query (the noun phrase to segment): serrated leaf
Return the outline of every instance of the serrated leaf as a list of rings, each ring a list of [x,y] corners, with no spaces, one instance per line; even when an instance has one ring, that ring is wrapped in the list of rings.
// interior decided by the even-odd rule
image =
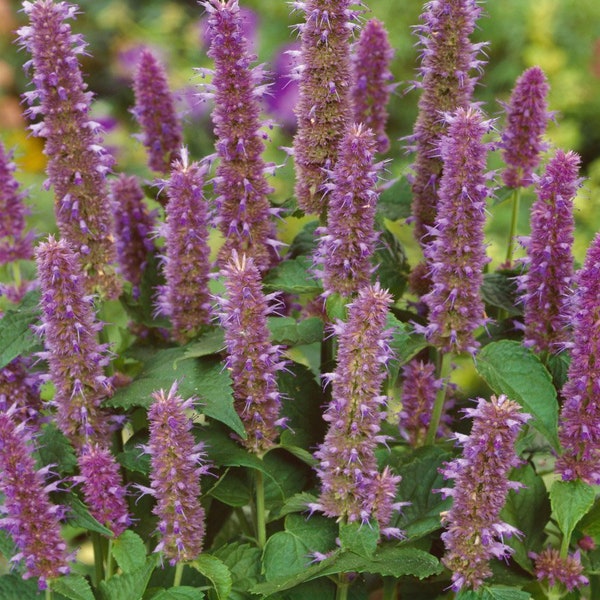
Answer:
[[[228,600],[232,587],[232,577],[229,569],[224,562],[215,556],[205,554],[201,554],[198,558],[189,564],[211,581],[215,590],[219,600]]]
[[[323,337],[323,323],[321,319],[317,317],[311,317],[298,321],[290,317],[268,317],[268,325],[270,330],[273,343],[280,344],[287,346],[292,346],[315,343],[321,341]]]
[[[204,334],[194,341],[186,345],[184,354],[182,359],[194,358],[198,358],[222,352],[225,348],[224,331],[220,329],[214,329]]]
[[[378,200],[377,209],[378,215],[394,221],[407,218],[412,214],[412,193],[411,186],[406,177],[401,177],[381,193]]]
[[[523,314],[522,308],[517,304],[517,285],[514,276],[500,273],[488,273],[484,275],[482,287],[481,288],[481,294],[485,303],[494,307],[502,309],[510,316],[517,316]]]
[[[201,439],[206,445],[206,449],[210,462],[216,466],[235,467],[248,467],[252,469],[256,469],[268,474],[265,466],[262,461],[253,454],[248,452],[232,439],[227,431],[217,426],[211,427],[202,429],[201,435]]]
[[[77,464],[77,460],[74,449],[69,441],[54,423],[50,422],[43,425],[39,436],[37,439],[37,453],[42,465],[56,465],[58,472],[64,475],[73,473]]]
[[[248,544],[242,544],[238,542],[224,545],[212,554],[218,558],[229,568],[232,578],[232,591],[246,592],[251,587],[259,581],[261,565],[261,558],[262,552],[255,546]]]
[[[149,455],[145,453],[138,447],[126,447],[125,450],[117,455],[118,462],[128,471],[140,473],[144,475],[148,475],[151,467],[151,459]]]
[[[243,469],[228,468],[219,480],[210,490],[210,495],[226,505],[239,508],[249,505],[253,497],[253,490],[249,482],[248,472]]]
[[[180,586],[160,591],[159,592],[151,596],[151,600],[203,600],[205,596],[204,592],[197,588],[188,586]]]
[[[0,598],[3,600],[41,600],[42,596],[39,590],[35,579],[24,580],[19,576],[15,574],[5,574],[0,577]]]
[[[476,591],[470,590],[464,590],[456,595],[456,600],[529,600],[531,597],[529,593],[519,589],[510,587],[494,586],[490,587],[483,587]]]
[[[113,541],[112,550],[112,554],[118,565],[124,573],[132,572],[144,566],[146,559],[146,547],[141,537],[132,531],[126,530],[117,538]]]
[[[379,527],[377,523],[372,524],[352,523],[345,523],[341,522],[339,525],[339,537],[342,549],[347,550],[364,557],[371,558],[376,550],[379,539]]]
[[[54,591],[61,594],[70,600],[96,600],[89,583],[83,576],[77,575],[66,575],[50,581],[50,588]]]
[[[264,281],[265,287],[270,291],[278,291],[291,294],[318,293],[322,292],[322,287],[312,273],[313,265],[313,261],[311,257],[303,256],[299,256],[290,260],[285,260],[272,270],[268,274]]]
[[[539,431],[557,451],[559,447],[558,432],[558,405],[556,391],[552,383],[552,378],[542,363],[531,351],[514,341],[503,340],[488,344],[477,355],[475,363],[477,371],[496,394],[504,394],[521,405],[524,411],[532,415],[531,425]]]
[[[562,532],[566,539],[570,537],[576,525],[593,506],[595,498],[595,491],[593,487],[579,480],[569,481],[556,480],[550,489],[550,498],[552,509],[552,514],[557,521]]]
[[[225,424],[242,437],[245,437],[245,431],[242,423],[233,406],[233,396],[229,372],[223,368],[222,362],[211,357],[189,359],[185,357],[186,348],[171,348],[158,351],[145,365],[139,376],[129,385],[118,390],[105,404],[109,407],[127,409],[134,407],[149,407],[152,402],[152,392],[162,389],[168,390],[176,379],[178,383],[178,393],[185,398],[195,396],[199,398],[199,408],[204,414]]]
[[[31,326],[38,321],[40,311],[38,307],[40,295],[38,291],[28,293],[17,308],[7,310],[0,320],[0,368],[4,367],[18,356],[30,354],[39,347],[40,343],[31,330]]]
[[[71,526],[89,530],[100,534],[107,537],[113,537],[111,530],[107,528],[100,523],[92,516],[83,502],[74,494],[69,494],[64,503],[69,509],[66,516],[66,520]]]
[[[98,586],[101,600],[128,600],[141,599],[148,585],[148,583],[156,565],[156,556],[150,556],[142,567],[128,573],[114,575],[107,581],[101,581]]]

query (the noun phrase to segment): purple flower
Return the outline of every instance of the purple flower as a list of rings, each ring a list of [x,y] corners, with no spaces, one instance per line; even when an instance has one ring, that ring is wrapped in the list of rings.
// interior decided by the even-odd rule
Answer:
[[[375,137],[372,131],[360,125],[352,125],[341,143],[339,157],[333,172],[332,183],[327,186],[331,190],[326,228],[319,230],[322,234],[317,254],[317,261],[323,263],[323,275],[325,294],[337,293],[348,297],[369,283],[373,269],[371,261],[378,235],[375,230],[375,217],[378,195],[376,189],[380,164],[374,166],[374,156],[376,145]]]
[[[188,163],[187,151],[183,150],[181,161],[175,161],[170,179],[165,182],[168,199],[166,210],[166,224],[162,227],[165,239],[164,271],[166,283],[159,291],[158,303],[160,312],[171,317],[174,338],[183,343],[196,335],[202,326],[210,322],[210,300],[208,285],[210,267],[208,237],[208,206],[203,194],[204,179],[207,168],[195,162]]]
[[[246,40],[248,47],[248,51],[255,55],[257,50],[259,41],[258,37],[260,20],[258,14],[253,10],[247,7],[242,6],[239,10],[240,15],[241,33]],[[214,36],[214,32],[211,28],[208,16],[204,16],[199,22],[200,28],[200,40],[204,46],[209,47],[212,43]]]
[[[327,206],[323,186],[327,181],[326,170],[331,170],[337,161],[338,147],[351,119],[350,87],[351,83],[350,42],[351,29],[355,26],[356,14],[351,8],[352,0],[293,0],[292,5],[295,9],[304,10],[305,22],[297,26],[301,36],[300,64],[297,68],[300,96],[296,110],[298,129],[294,141],[294,156],[296,171],[296,185],[295,190],[299,206],[306,212],[323,213]]]
[[[589,582],[588,578],[583,575],[583,565],[581,564],[579,551],[563,558],[558,550],[549,547],[543,550],[540,554],[530,553],[529,555],[534,561],[534,570],[538,581],[542,581],[546,579],[552,588],[560,584],[564,585],[569,592],[577,587],[587,586]]]
[[[332,399],[323,417],[328,424],[328,431],[315,456],[319,461],[317,473],[321,482],[321,492],[317,504],[310,506],[314,510],[321,510],[325,515],[352,522],[366,523],[372,519],[377,519],[382,530],[387,527],[392,511],[399,507],[394,502],[396,487],[401,478],[387,471],[378,472],[375,451],[378,444],[386,442],[387,436],[380,434],[381,423],[386,418],[385,408],[389,399],[381,393],[381,386],[386,375],[385,366],[392,354],[388,344],[392,333],[386,327],[388,309],[392,302],[392,296],[376,284],[361,289],[355,301],[348,305],[348,322],[339,322],[333,329],[338,337],[338,362],[334,372],[325,375],[326,382],[332,384]]]
[[[156,498],[156,505],[152,512],[159,518],[158,529],[160,540],[154,552],[162,552],[171,565],[193,560],[201,554],[205,528],[205,515],[199,499],[201,491],[199,477],[207,472],[203,443],[196,444],[192,431],[192,423],[186,412],[193,407],[194,399],[184,400],[177,392],[176,382],[167,394],[162,390],[152,394],[154,401],[148,412],[150,435],[148,446],[144,448],[151,458],[151,489],[140,488]]]
[[[28,260],[33,258],[33,232],[25,233],[26,224],[25,218],[29,211],[24,205],[23,200],[25,195],[19,191],[19,185],[13,176],[16,168],[12,160],[12,154],[6,151],[4,146],[0,141],[0,266],[18,260]]]
[[[490,121],[484,121],[481,112],[473,107],[466,109],[460,108],[455,114],[446,116],[448,127],[447,135],[440,140],[439,151],[445,169],[440,182],[438,211],[435,228],[431,230],[431,240],[424,252],[430,266],[432,289],[423,299],[429,307],[430,325],[427,332],[431,342],[444,352],[473,352],[477,346],[473,333],[475,329],[485,323],[484,305],[479,293],[483,280],[483,268],[486,262],[484,238],[486,199],[489,192],[486,186],[486,146],[481,139],[490,127]]]
[[[13,417],[15,421],[25,423],[30,427],[39,423],[42,406],[42,401],[40,395],[40,377],[36,374],[30,372],[30,360],[23,357],[18,357],[0,369],[0,412],[4,412],[13,404]]]
[[[569,318],[571,290],[574,270],[572,252],[574,226],[573,201],[580,183],[578,173],[580,157],[572,152],[565,153],[558,149],[547,166],[544,174],[536,183],[537,200],[533,204],[531,212],[531,237],[526,241],[528,270],[520,279],[521,298],[524,304],[525,336],[526,344],[534,347],[537,352],[558,352],[569,339],[567,327]]]
[[[415,237],[424,246],[429,240],[429,228],[433,226],[436,216],[438,199],[437,190],[442,171],[442,163],[438,151],[438,145],[447,128],[447,123],[440,115],[456,111],[459,107],[467,108],[470,104],[477,77],[472,74],[474,70],[481,71],[483,61],[476,58],[484,44],[474,44],[468,39],[474,30],[481,11],[477,0],[434,0],[426,3],[421,19],[424,23],[416,28],[421,48],[420,86],[423,90],[419,102],[419,112],[412,138],[415,153],[414,176],[412,183],[413,199],[412,212],[415,223]]]
[[[293,77],[296,66],[294,57],[299,53],[300,43],[294,42],[276,50],[276,55],[273,66],[273,81],[265,97],[266,108],[285,129],[292,131],[296,128],[297,122],[295,111],[299,96],[299,88],[297,79]]]
[[[512,93],[509,103],[505,105],[506,115],[506,125],[502,135],[501,145],[503,158],[507,168],[503,171],[502,176],[505,185],[512,188],[528,186],[532,181],[531,177],[534,169],[538,166],[540,159],[540,154],[548,146],[541,141],[551,114],[547,111],[547,96],[549,89],[545,74],[540,67],[535,66],[526,70],[518,79]]]
[[[355,123],[361,123],[366,127],[372,129],[376,136],[378,152],[385,152],[390,148],[389,140],[385,132],[388,116],[386,107],[392,90],[395,86],[390,83],[394,77],[388,69],[394,53],[389,43],[387,31],[382,23],[376,19],[371,19],[365,25],[361,32],[360,37],[355,47],[355,53],[353,57],[353,73],[354,81],[352,91],[352,98],[354,113],[353,119]]]
[[[242,443],[253,452],[260,455],[273,446],[278,435],[278,427],[285,422],[280,417],[281,400],[277,385],[277,372],[285,366],[281,356],[281,347],[272,345],[266,317],[275,310],[269,304],[278,294],[264,295],[261,286],[260,273],[252,259],[234,254],[222,270],[228,297],[220,300],[221,310],[219,317],[224,328],[228,356],[226,364],[231,373],[236,411],[244,424],[247,437]]]
[[[126,500],[126,492],[119,469],[119,465],[113,456],[107,448],[95,444],[83,447],[79,454],[78,460],[80,475],[73,478],[76,483],[81,483],[86,503],[92,516],[100,523],[112,531],[114,537],[118,537],[131,523]]]
[[[514,451],[514,445],[522,426],[531,416],[521,412],[518,404],[501,395],[491,397],[490,401],[480,398],[476,408],[465,409],[465,414],[474,419],[470,436],[455,434],[463,449],[462,457],[447,463],[441,471],[445,478],[455,480],[454,487],[439,490],[445,497],[453,497],[453,505],[442,517],[446,530],[441,536],[447,550],[441,562],[452,572],[452,587],[456,592],[462,588],[477,589],[491,574],[488,562],[493,558],[506,558],[513,550],[504,543],[504,538],[521,534],[515,528],[501,521],[499,517],[510,489],[518,489],[522,485],[508,480],[509,470],[522,464]]]
[[[115,218],[116,245],[120,268],[123,277],[132,284],[134,297],[138,297],[142,275],[147,263],[148,254],[153,252],[155,247],[151,238],[155,225],[156,213],[149,211],[144,202],[144,193],[136,177],[122,174],[110,183],[111,203]]]
[[[89,118],[92,95],[83,80],[77,56],[85,54],[86,45],[81,36],[72,34],[70,25],[65,20],[75,18],[78,11],[76,5],[48,0],[22,3],[31,23],[19,30],[20,41],[33,57],[25,66],[33,69],[33,82],[36,89],[22,95],[29,106],[25,114],[36,123],[30,126],[33,135],[45,138],[45,153],[48,157],[48,183],[54,187],[56,220],[61,234],[78,253],[87,292],[100,291],[110,298],[116,297],[121,289],[113,268],[116,252],[113,235],[112,211],[106,209],[108,202],[106,175],[112,164],[112,159],[102,146],[101,126]]]
[[[147,48],[141,52],[134,80],[135,105],[132,111],[142,129],[141,140],[147,150],[149,167],[154,171],[165,174],[169,172],[171,163],[178,157],[179,150],[182,144],[182,127],[175,113],[174,99],[169,88],[166,74],[162,66],[154,55]]]
[[[47,242],[39,245],[36,253],[41,291],[42,324],[37,330],[43,335],[46,351],[39,355],[49,363],[49,376],[55,387],[54,403],[57,408],[57,421],[60,429],[76,447],[97,441],[104,442],[108,431],[108,423],[101,410],[101,404],[112,393],[111,381],[104,376],[103,369],[109,362],[106,345],[99,344],[95,336],[102,326],[96,321],[91,297],[85,296],[84,283],[76,255],[65,240],[56,241],[51,235]]]
[[[24,423],[15,423],[14,418],[17,409],[13,406],[5,412],[0,412],[0,491],[4,496],[0,526],[11,535],[19,549],[19,553],[10,560],[14,562],[24,561],[25,570],[22,578],[39,577],[39,589],[47,589],[47,580],[56,578],[69,572],[66,544],[61,537],[59,518],[62,512],[62,507],[51,504],[48,493],[57,489],[57,483],[46,484],[45,479],[49,472],[49,467],[36,470],[30,431]]]
[[[266,172],[269,168],[261,157],[264,146],[259,117],[260,109],[257,96],[262,92],[259,86],[262,75],[261,69],[251,69],[250,65],[254,57],[248,53],[246,40],[243,35],[241,16],[237,0],[211,0],[203,3],[209,15],[212,43],[208,55],[216,62],[211,86],[207,86],[216,101],[212,116],[216,138],[216,149],[219,160],[214,181],[216,194],[217,222],[225,241],[219,255],[219,263],[223,266],[228,260],[233,250],[252,258],[261,271],[267,270],[277,259],[277,248],[279,244],[271,217],[277,212],[269,206],[268,194],[273,190],[266,181]]]
[[[556,462],[556,468],[564,480],[580,479],[591,484],[600,484],[600,382],[597,365],[600,355],[600,319],[598,313],[598,299],[600,295],[600,235],[596,235],[588,251],[583,267],[576,275],[577,288],[574,299],[574,310],[570,313],[573,326],[571,357],[567,381],[562,390],[564,400],[560,416],[559,437],[564,452]]]

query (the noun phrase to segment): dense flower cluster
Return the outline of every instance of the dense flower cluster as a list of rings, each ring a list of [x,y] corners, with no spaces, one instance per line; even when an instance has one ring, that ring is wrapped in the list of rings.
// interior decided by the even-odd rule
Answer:
[[[510,489],[518,489],[521,485],[508,480],[508,474],[513,467],[519,466],[521,462],[515,453],[514,445],[522,426],[531,417],[521,412],[519,404],[502,395],[491,397],[490,402],[479,398],[477,407],[465,409],[465,414],[474,419],[470,435],[455,434],[463,449],[462,457],[446,464],[442,471],[446,479],[455,479],[454,487],[440,490],[444,497],[453,497],[453,506],[442,518],[447,530],[441,535],[447,550],[442,561],[452,572],[452,588],[457,591],[462,588],[477,588],[492,574],[488,564],[491,558],[502,558],[508,556],[512,551],[503,538],[520,534],[515,528],[499,519],[499,515]]]
[[[29,127],[34,135],[45,138],[45,153],[48,157],[48,183],[54,187],[56,220],[61,233],[77,253],[85,275],[84,283],[88,292],[100,291],[108,297],[118,296],[120,286],[113,267],[116,258],[112,212],[106,209],[108,202],[106,175],[112,164],[112,159],[102,146],[101,126],[89,116],[92,95],[83,81],[78,56],[84,54],[86,45],[82,37],[71,33],[71,27],[65,20],[75,18],[78,11],[76,5],[48,0],[23,3],[24,11],[28,16],[30,24],[19,29],[20,42],[32,56],[25,68],[34,70],[32,79],[36,89],[24,94],[25,101],[29,106],[26,113],[30,119],[37,121]]]
[[[150,435],[148,445],[143,448],[151,456],[151,489],[140,488],[155,497],[157,502],[153,512],[159,518],[158,531],[161,540],[154,551],[163,553],[171,565],[195,559],[201,553],[205,529],[205,519],[204,510],[200,503],[200,475],[205,474],[208,468],[205,461],[204,446],[195,442],[192,432],[192,423],[186,412],[195,403],[193,398],[185,400],[177,393],[176,382],[167,393],[161,390],[153,394],[153,402],[148,412]]]
[[[530,556],[534,561],[534,568],[537,579],[541,581],[546,580],[553,587],[562,584],[569,591],[589,584],[588,578],[583,575],[583,565],[581,564],[579,552],[562,558],[558,550],[553,548],[547,548],[538,554],[531,553]]]
[[[266,318],[274,309],[270,304],[278,294],[266,295],[262,292],[260,274],[252,259],[234,254],[222,270],[225,280],[227,297],[220,300],[221,307],[220,318],[224,330],[228,355],[226,364],[231,373],[236,410],[245,426],[247,437],[243,442],[246,447],[259,455],[273,446],[278,434],[278,427],[284,424],[285,420],[280,418],[281,400],[277,384],[277,374],[284,366],[280,347],[272,344]]]
[[[568,328],[571,290],[574,270],[572,252],[574,226],[573,201],[580,182],[578,175],[580,159],[576,153],[558,150],[547,165],[544,174],[536,183],[537,199],[531,208],[531,237],[526,241],[528,270],[519,282],[524,306],[525,340],[538,351],[559,352],[568,340]]]

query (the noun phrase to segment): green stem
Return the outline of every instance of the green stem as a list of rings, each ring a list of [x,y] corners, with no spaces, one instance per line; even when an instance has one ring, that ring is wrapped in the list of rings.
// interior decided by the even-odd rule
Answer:
[[[383,591],[382,600],[397,600],[397,582],[396,578],[392,577],[383,577]]]
[[[264,477],[262,471],[256,470],[255,472],[256,514],[256,528],[257,544],[260,549],[264,548],[266,541],[266,526],[265,503]]]
[[[590,585],[590,600],[600,600],[600,575],[594,574],[589,575]]]
[[[337,583],[336,600],[347,600],[348,596],[349,588],[350,584],[345,574],[340,572]]]
[[[100,582],[104,580],[105,573],[104,568],[103,540],[100,534],[92,531],[92,541],[94,553],[95,576],[96,582],[97,587]]]
[[[180,562],[179,561],[176,565],[175,569],[174,582],[173,586],[178,588],[181,584],[184,565],[184,563]]]
[[[18,261],[13,261],[11,265],[14,283],[17,288],[21,285],[22,278],[21,277],[21,273],[20,266]]]
[[[113,542],[112,538],[108,538],[108,544],[106,564],[106,580],[110,579],[113,575],[114,565],[112,554]]]
[[[434,445],[442,414],[446,396],[447,384],[451,366],[451,354],[448,353],[444,354],[440,353],[438,357],[438,372],[437,376],[441,379],[441,386],[436,395],[435,401],[432,414],[425,441],[425,445]]]
[[[513,193],[512,200],[512,211],[510,228],[509,233],[507,250],[506,261],[509,267],[512,261],[514,250],[514,240],[517,230],[518,216],[520,204],[521,188],[516,188]]]
[[[563,537],[561,543],[560,554],[561,558],[566,559],[568,555],[568,553],[570,542],[570,536],[563,535]]]
[[[45,593],[45,600],[53,600],[53,590],[49,588],[46,588]]]

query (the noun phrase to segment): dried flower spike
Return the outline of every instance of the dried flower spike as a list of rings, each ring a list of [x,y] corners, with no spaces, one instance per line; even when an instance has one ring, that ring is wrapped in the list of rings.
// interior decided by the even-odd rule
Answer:
[[[325,198],[326,169],[332,170],[337,160],[339,145],[351,118],[350,88],[351,84],[350,41],[351,30],[355,26],[356,13],[350,8],[353,2],[349,0],[293,0],[293,8],[304,10],[305,22],[297,26],[301,39],[300,64],[297,68],[299,83],[299,99],[296,109],[298,128],[294,141],[294,157],[296,169],[296,194],[299,205],[305,212],[323,213],[328,205]]]
[[[110,298],[116,297],[121,289],[114,270],[116,251],[113,234],[112,212],[106,209],[108,202],[106,175],[112,165],[112,159],[102,146],[101,126],[89,118],[92,95],[83,80],[77,55],[84,55],[86,45],[81,36],[72,34],[70,25],[66,21],[75,17],[78,11],[76,5],[48,0],[22,3],[31,23],[19,30],[20,42],[32,56],[25,68],[33,68],[33,83],[37,89],[24,94],[24,100],[29,106],[26,113],[29,118],[36,121],[30,128],[34,136],[45,138],[45,153],[48,157],[48,183],[54,187],[56,220],[61,234],[76,251],[85,276],[84,284],[88,293],[98,291]],[[45,118],[41,121],[37,118],[41,115]]]
[[[503,538],[521,534],[514,527],[500,520],[499,516],[510,489],[518,489],[522,485],[508,480],[509,470],[522,464],[514,451],[514,445],[522,426],[531,416],[521,412],[519,404],[502,395],[491,397],[490,401],[480,398],[476,408],[465,409],[465,414],[474,419],[470,436],[455,434],[463,449],[462,457],[449,462],[441,470],[446,479],[455,479],[454,488],[446,488],[439,490],[444,496],[453,498],[453,506],[442,516],[446,531],[441,535],[447,550],[442,560],[444,565],[452,571],[452,588],[457,591],[463,588],[477,588],[492,574],[488,564],[492,558],[502,558],[510,555],[512,549],[504,543]]]
[[[557,150],[547,166],[543,175],[536,183],[537,198],[531,209],[531,235],[526,242],[528,270],[519,282],[524,306],[525,336],[526,344],[533,347],[538,352],[559,352],[569,339],[568,326],[574,270],[572,251],[574,228],[573,201],[580,183],[578,175],[580,159],[576,153]]]
[[[165,174],[169,172],[171,164],[178,156],[179,150],[182,144],[182,128],[175,111],[174,101],[168,83],[166,74],[161,64],[151,51],[145,49],[141,52],[134,79],[135,105],[132,111],[142,130],[140,138],[146,148],[148,157],[148,165],[153,171]]]
[[[61,537],[59,518],[62,510],[60,506],[51,504],[48,494],[56,489],[57,483],[46,484],[45,479],[49,471],[47,467],[36,471],[31,434],[25,423],[15,423],[16,409],[14,405],[5,411],[0,412],[0,491],[4,497],[0,527],[7,530],[14,540],[20,552],[10,560],[14,562],[24,561],[25,570],[22,578],[39,577],[39,589],[46,589],[50,580],[68,573],[69,569],[65,543]]]

